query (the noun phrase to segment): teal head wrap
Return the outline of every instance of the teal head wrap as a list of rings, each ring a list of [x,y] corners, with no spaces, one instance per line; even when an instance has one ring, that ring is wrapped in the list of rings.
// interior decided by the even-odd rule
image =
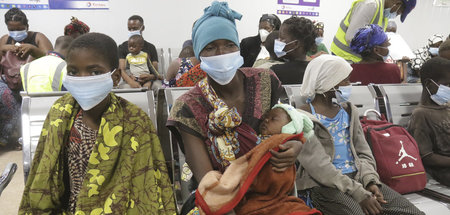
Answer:
[[[199,56],[200,53],[206,45],[216,40],[225,39],[234,42],[239,48],[239,40],[237,31],[235,23],[235,19],[241,20],[242,16],[241,14],[229,8],[227,2],[222,2],[214,1],[211,6],[205,8],[203,16],[196,21],[192,30],[192,37],[194,52],[197,59],[200,59]]]

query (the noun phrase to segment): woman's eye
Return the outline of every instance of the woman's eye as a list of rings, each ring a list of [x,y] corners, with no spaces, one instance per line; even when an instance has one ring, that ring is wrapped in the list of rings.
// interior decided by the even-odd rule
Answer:
[[[69,71],[71,70],[67,71],[67,74],[71,76],[75,76],[76,74],[76,72],[74,71]]]
[[[205,47],[205,50],[207,51],[211,51],[215,48],[211,47]]]
[[[102,71],[95,71],[91,72],[91,75],[99,75],[103,73]]]
[[[235,46],[235,44],[233,43],[228,43],[227,46],[229,48],[234,48]]]

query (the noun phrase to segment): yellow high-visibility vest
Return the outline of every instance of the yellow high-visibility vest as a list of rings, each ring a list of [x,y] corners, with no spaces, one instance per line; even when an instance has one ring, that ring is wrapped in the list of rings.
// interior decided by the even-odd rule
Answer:
[[[37,92],[46,92],[59,91],[61,90],[63,77],[66,72],[66,62],[62,59],[56,56],[48,55],[35,60],[22,66],[20,70],[21,77],[24,90],[30,93]]]
[[[346,16],[341,22],[337,32],[334,38],[330,48],[333,53],[338,56],[342,57],[347,60],[355,62],[355,63],[361,61],[361,56],[353,52],[345,39],[349,24],[349,20],[352,14],[354,8],[356,4],[366,1],[367,0],[357,0],[352,3],[352,6],[348,12]],[[376,0],[377,6],[377,10],[369,24],[377,24],[385,30],[387,26],[388,19],[384,17],[384,0]],[[365,26],[360,26],[363,27]]]

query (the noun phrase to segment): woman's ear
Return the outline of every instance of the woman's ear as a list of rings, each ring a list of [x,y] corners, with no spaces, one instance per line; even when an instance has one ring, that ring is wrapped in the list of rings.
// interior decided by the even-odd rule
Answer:
[[[118,86],[119,83],[121,78],[121,72],[120,68],[116,68],[118,69],[115,69],[111,76],[113,80],[113,86]]]

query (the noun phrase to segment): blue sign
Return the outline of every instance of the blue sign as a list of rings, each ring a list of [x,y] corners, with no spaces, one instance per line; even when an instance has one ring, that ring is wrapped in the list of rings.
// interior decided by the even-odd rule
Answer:
[[[109,10],[109,0],[0,0],[0,9],[9,9],[14,7],[18,8],[22,10],[45,10],[54,9],[58,10],[62,9],[63,10],[67,9],[88,10]]]

